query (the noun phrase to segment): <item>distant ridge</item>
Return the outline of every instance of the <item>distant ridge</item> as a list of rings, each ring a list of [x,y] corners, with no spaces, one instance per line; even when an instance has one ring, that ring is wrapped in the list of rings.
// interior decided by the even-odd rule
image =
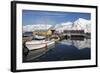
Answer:
[[[91,21],[86,19],[80,18],[78,19],[77,20],[73,22],[69,22],[69,21],[58,24],[57,23],[54,27],[54,25],[46,24],[39,24],[27,25],[23,26],[23,32],[33,31],[38,30],[47,30],[51,28],[57,31],[62,32],[65,30],[84,30],[86,34],[88,31],[90,34],[91,30]]]

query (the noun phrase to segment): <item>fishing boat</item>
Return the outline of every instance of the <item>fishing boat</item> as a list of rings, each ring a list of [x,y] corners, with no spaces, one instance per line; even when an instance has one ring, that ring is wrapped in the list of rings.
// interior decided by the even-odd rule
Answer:
[[[59,36],[52,36],[52,40],[55,40],[53,41],[57,42],[61,39],[60,38]]]
[[[33,41],[28,41],[25,43],[27,48],[30,50],[38,49],[43,48],[47,48],[55,44],[56,43],[52,40],[47,41],[45,40],[31,40]]]
[[[34,39],[41,40],[45,39],[47,37],[43,36],[36,35],[35,34]]]

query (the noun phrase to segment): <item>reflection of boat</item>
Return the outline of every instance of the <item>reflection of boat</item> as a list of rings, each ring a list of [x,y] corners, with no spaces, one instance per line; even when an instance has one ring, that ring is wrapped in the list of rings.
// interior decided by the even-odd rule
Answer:
[[[47,51],[51,49],[47,49],[43,48],[42,49],[34,50],[29,51],[27,56],[24,56],[23,60],[25,61],[29,61],[37,58],[41,56],[47,52]]]
[[[52,41],[39,40],[33,40],[31,41],[27,41],[26,43],[26,47],[30,50],[32,50],[42,48],[46,47],[47,48],[50,46],[54,45],[55,42],[51,40]]]

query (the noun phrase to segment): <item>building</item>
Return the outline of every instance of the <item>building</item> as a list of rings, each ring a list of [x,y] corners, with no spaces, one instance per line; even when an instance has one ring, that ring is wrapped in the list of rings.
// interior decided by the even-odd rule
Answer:
[[[33,31],[33,35],[38,35],[47,36],[51,36],[52,35],[52,31],[50,29],[48,30],[37,30]]]
[[[84,34],[84,30],[64,30],[64,33],[68,33],[75,34]]]

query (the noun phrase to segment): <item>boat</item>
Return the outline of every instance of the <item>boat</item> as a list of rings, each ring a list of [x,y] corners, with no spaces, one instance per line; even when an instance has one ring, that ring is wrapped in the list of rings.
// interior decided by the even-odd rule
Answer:
[[[35,34],[34,39],[41,40],[45,39],[45,36],[42,36],[36,35]]]
[[[47,48],[55,44],[55,41],[51,40],[48,41],[44,40],[31,40],[33,41],[28,41],[25,43],[27,48],[30,50],[34,50],[42,48]]]
[[[53,40],[56,42],[60,41],[60,37],[56,35],[53,35],[52,37],[52,41]]]
[[[25,46],[23,50],[25,50],[26,47],[28,49],[28,53],[24,53],[25,56],[23,56],[23,62],[30,61],[36,58],[41,56],[47,52],[47,51],[51,49],[50,47],[54,47],[55,42],[52,40],[47,40],[49,41],[43,40],[30,40],[32,41],[27,41],[25,42]]]

